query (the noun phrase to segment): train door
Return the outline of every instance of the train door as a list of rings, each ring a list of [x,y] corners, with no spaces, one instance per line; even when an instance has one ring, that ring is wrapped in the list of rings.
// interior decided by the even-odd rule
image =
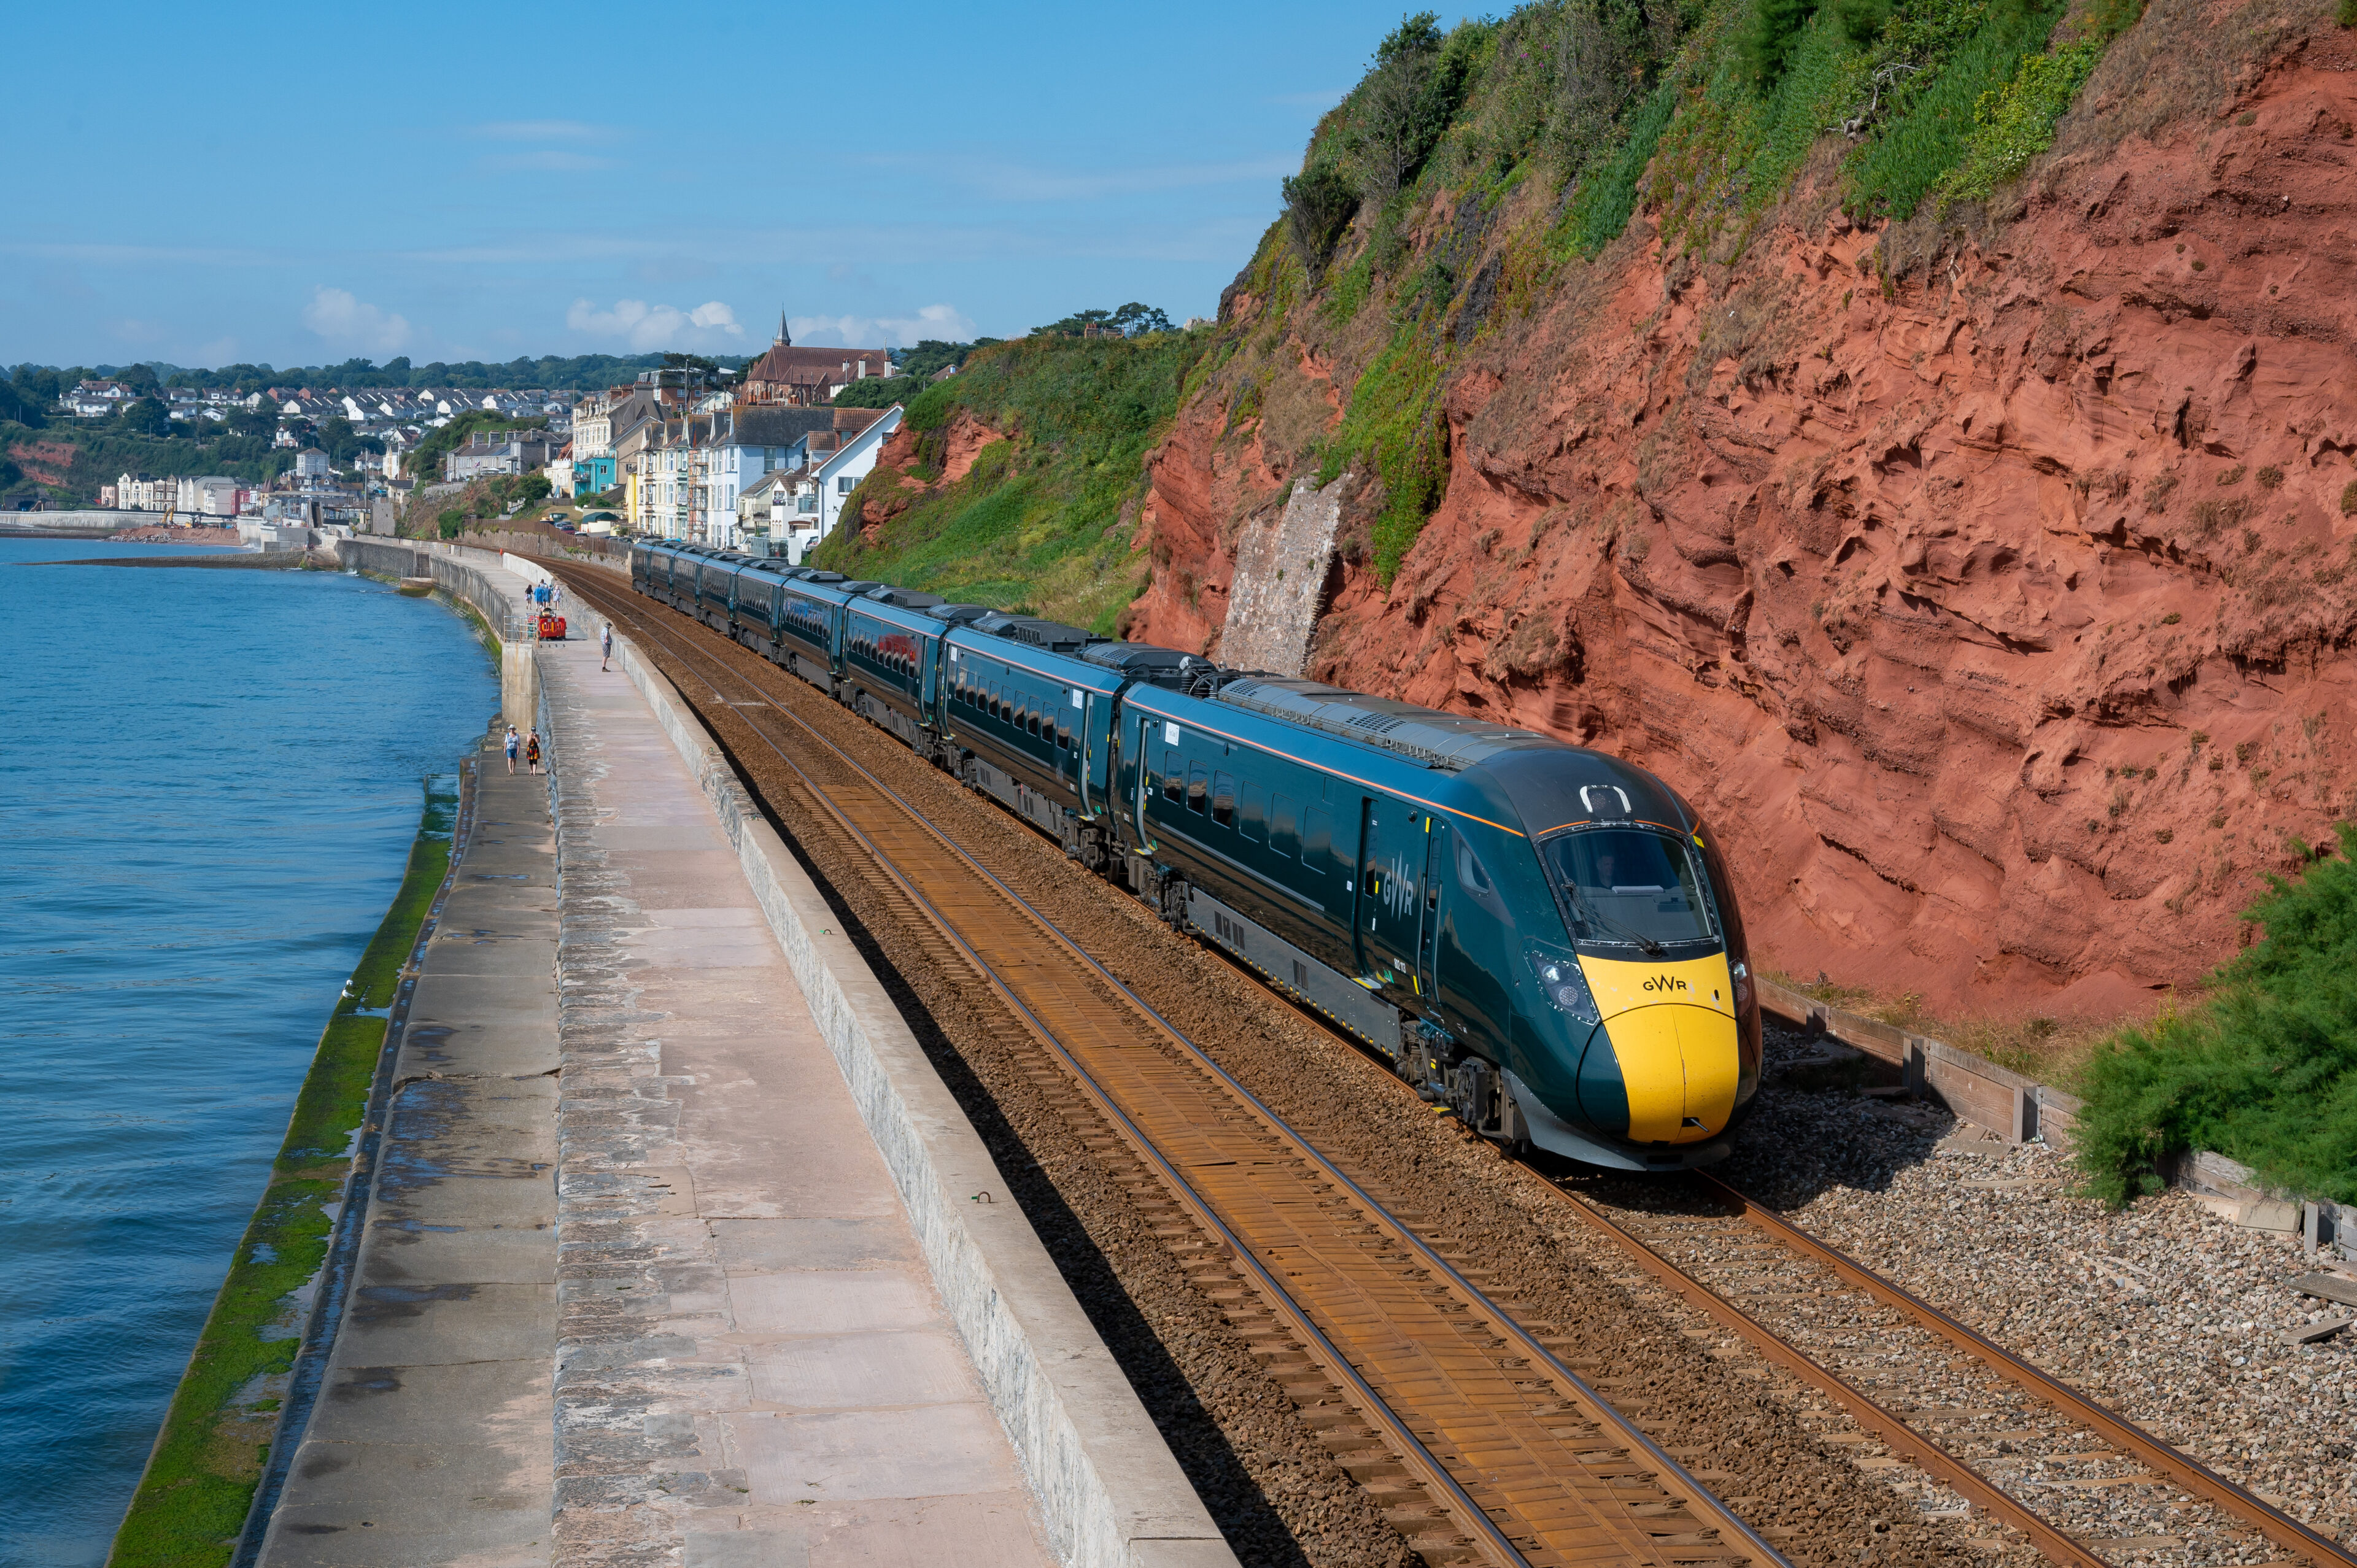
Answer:
[[[1428,820],[1426,812],[1386,799],[1363,799],[1355,899],[1355,931],[1361,973],[1383,984],[1420,993],[1419,969],[1422,953]]]
[[[1426,851],[1419,918],[1421,925],[1416,968],[1418,994],[1430,996],[1437,989],[1435,961],[1441,918],[1441,896],[1445,885],[1451,829],[1432,812],[1421,812]]]

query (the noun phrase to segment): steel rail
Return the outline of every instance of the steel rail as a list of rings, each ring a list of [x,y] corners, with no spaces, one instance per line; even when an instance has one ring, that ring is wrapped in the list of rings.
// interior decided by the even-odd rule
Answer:
[[[1749,1547],[1765,1563],[1785,1568],[1785,1558],[1688,1472],[1440,1254],[1033,905],[940,830],[924,812],[798,714],[773,703],[769,710],[791,722],[1001,896],[1022,910],[1038,929],[1114,991],[1193,1062],[1238,1098],[1249,1114],[1323,1176],[1339,1185],[1402,1243],[1487,1316],[1524,1355],[1579,1398],[1609,1428],[1687,1495],[1671,1497],[1701,1524]],[[748,721],[748,725],[780,757],[975,968],[1082,1085],[1108,1118],[1189,1208],[1248,1267],[1286,1318],[1343,1375],[1399,1445],[1430,1465],[1437,1487],[1456,1502],[1495,1551],[1523,1562],[1519,1552],[1309,1318],[1308,1314],[1047,1024],[1008,987],[948,920],[789,754]],[[591,595],[611,594],[644,626],[643,606],[601,585]],[[658,637],[683,662],[688,656],[672,638]],[[729,703],[725,693],[701,674],[717,702]],[[758,692],[756,683],[731,671],[729,677]]]
[[[1461,1527],[1507,1568],[1532,1568],[1527,1558],[1415,1434],[1397,1412],[1371,1386],[1241,1238],[1233,1232],[1048,1026],[1013,991],[932,902],[790,753],[747,718],[747,726],[774,752],[842,831],[862,846],[875,864],[1076,1079],[1118,1131],[1196,1218],[1242,1262],[1289,1326],[1317,1348],[1318,1359],[1349,1385],[1360,1408],[1384,1434],[1407,1465],[1447,1501]],[[770,710],[794,721],[928,828],[931,823],[796,715],[770,703]],[[692,655],[658,632],[655,638],[683,664],[692,664]],[[735,707],[721,688],[699,671],[716,703]],[[576,583],[576,588],[596,602],[597,593]],[[760,688],[737,677],[748,690]]]
[[[1740,1217],[1792,1250],[1825,1267],[1885,1306],[1912,1318],[1920,1326],[1988,1366],[2000,1376],[2088,1427],[2172,1484],[2250,1525],[2275,1544],[2313,1557],[2317,1562],[2357,1568],[2357,1556],[2214,1471],[1975,1331],[1910,1292],[1870,1270],[1714,1176],[1693,1173],[1716,1196],[1737,1207]]]
[[[1548,1183],[1590,1223],[1606,1233],[1669,1290],[1745,1339],[1755,1351],[1825,1395],[1890,1448],[1997,1520],[2026,1535],[2050,1561],[2064,1568],[2110,1568],[2106,1562],[1981,1475],[1976,1469],[1908,1425],[1905,1421],[1830,1369],[1820,1363],[1612,1219],[1593,1204]]]
[[[2085,1425],[2171,1485],[2254,1529],[2276,1545],[2330,1564],[2357,1568],[2357,1556],[2211,1469],[1704,1172],[1693,1177],[1737,1210],[1737,1216],[1970,1357],[2022,1391]],[[2104,1560],[1990,1481],[1984,1475],[1610,1219],[1600,1208],[1549,1182],[1546,1186],[1669,1288],[1744,1338],[1756,1351],[1840,1403],[1858,1424],[1997,1520],[2020,1531],[2061,1568],[2108,1568]],[[943,834],[919,811],[796,714],[778,710],[903,808],[942,843],[1026,911],[1044,930],[1152,1019],[1168,1037],[1242,1099],[1256,1114],[1387,1224],[1434,1269],[1477,1303],[1537,1361],[1606,1412],[1611,1407],[1413,1231],[1286,1123],[1135,993],[1012,889]],[[1652,1441],[1612,1412],[1614,1422],[1669,1471],[1706,1498],[1709,1494]],[[1764,1552],[1774,1550],[1729,1513],[1735,1530]],[[1312,1014],[1300,1014],[1310,1024],[1361,1048]]]

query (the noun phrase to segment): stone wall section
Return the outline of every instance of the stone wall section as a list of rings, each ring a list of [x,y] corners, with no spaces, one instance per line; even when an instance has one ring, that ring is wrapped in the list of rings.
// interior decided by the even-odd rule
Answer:
[[[1283,508],[1255,514],[1245,521],[1236,543],[1234,574],[1217,654],[1222,663],[1287,676],[1303,674],[1333,560],[1345,489],[1352,478],[1347,474],[1320,489],[1307,478],[1297,480]]]

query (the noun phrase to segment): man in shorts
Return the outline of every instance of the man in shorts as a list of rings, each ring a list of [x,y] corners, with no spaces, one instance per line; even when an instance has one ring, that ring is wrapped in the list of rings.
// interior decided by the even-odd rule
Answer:
[[[608,621],[601,629],[600,642],[601,646],[601,671],[608,670],[611,652],[613,637],[611,625]]]

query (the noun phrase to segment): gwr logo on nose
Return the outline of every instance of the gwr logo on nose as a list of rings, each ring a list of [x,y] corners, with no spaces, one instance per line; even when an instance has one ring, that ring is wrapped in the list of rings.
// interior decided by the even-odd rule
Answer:
[[[1688,983],[1676,976],[1664,974],[1647,979],[1642,983],[1642,989],[1647,992],[1661,993],[1690,990]]]

